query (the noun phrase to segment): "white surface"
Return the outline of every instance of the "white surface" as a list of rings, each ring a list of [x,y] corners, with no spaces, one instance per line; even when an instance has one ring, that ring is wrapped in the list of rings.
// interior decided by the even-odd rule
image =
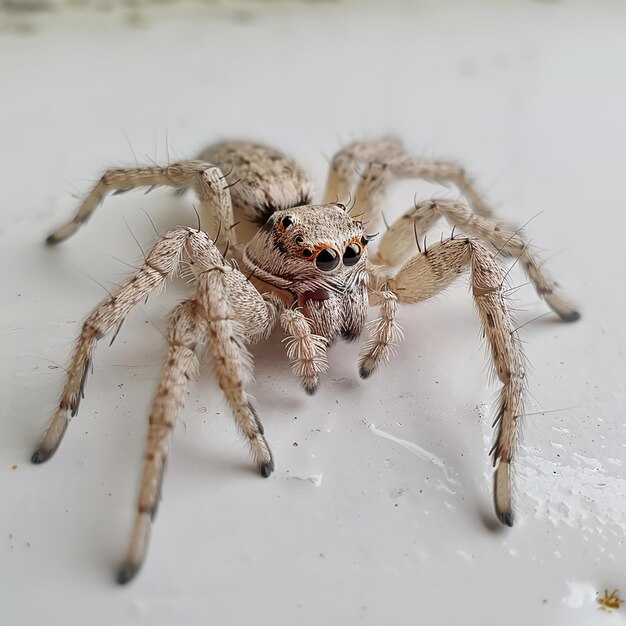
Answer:
[[[231,13],[200,10],[151,12],[140,30],[114,16],[61,16],[38,22],[35,36],[0,36],[1,244],[3,271],[0,469],[0,621],[4,624],[294,624],[622,624],[626,606],[612,615],[597,611],[594,592],[619,586],[626,593],[623,278],[624,177],[626,12],[621,3],[519,3],[505,8],[494,2],[450,4],[444,10],[432,2],[384,9],[362,5],[280,7]],[[257,382],[252,390],[278,464],[269,481],[256,476],[208,373],[193,388],[176,432],[147,563],[135,583],[121,589],[112,582],[132,524],[149,404],[164,352],[163,330],[166,311],[185,293],[181,284],[130,316],[114,347],[100,347],[84,401],[55,458],[42,467],[28,460],[56,400],[78,323],[105,294],[99,285],[122,280],[140,255],[123,219],[146,246],[155,236],[142,208],[149,212],[161,232],[176,222],[194,223],[190,199],[140,193],[109,199],[77,237],[53,250],[41,245],[46,234],[75,211],[74,189],[83,193],[105,165],[135,162],[129,143],[141,162],[169,158],[194,154],[212,140],[236,136],[268,141],[299,158],[322,188],[328,156],[347,140],[390,133],[400,135],[417,155],[457,158],[470,169],[503,217],[520,224],[539,213],[526,232],[550,259],[550,269],[584,313],[580,323],[565,326],[549,315],[523,328],[531,392],[517,464],[517,524],[511,531],[494,525],[490,492],[490,404],[496,390],[486,380],[484,351],[466,282],[434,302],[401,313],[407,337],[393,363],[366,384],[356,375],[357,346],[338,345],[331,350],[331,369],[313,401],[300,392],[278,341],[255,347]],[[424,184],[402,183],[390,198],[387,218],[398,217],[418,197],[441,191]],[[548,310],[527,287],[517,291],[521,324]],[[510,274],[512,286],[526,282],[517,267]]]

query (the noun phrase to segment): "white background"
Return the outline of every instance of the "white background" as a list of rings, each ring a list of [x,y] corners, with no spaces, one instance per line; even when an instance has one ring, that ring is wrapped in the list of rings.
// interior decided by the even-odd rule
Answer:
[[[22,16],[0,35],[0,252],[2,256],[0,470],[0,621],[4,624],[185,625],[270,624],[596,624],[624,622],[625,607],[611,615],[598,611],[594,594],[619,586],[626,594],[626,467],[623,304],[626,71],[626,10],[621,2],[432,3],[257,5],[246,8],[144,9],[138,26],[123,13]],[[529,397],[517,462],[517,523],[512,530],[494,524],[490,491],[491,407],[497,388],[488,381],[485,352],[465,279],[438,300],[401,312],[406,337],[394,361],[366,383],[356,373],[358,346],[338,344],[330,352],[331,368],[314,400],[304,396],[292,375],[279,338],[253,348],[258,382],[251,388],[278,465],[270,480],[259,479],[207,370],[191,390],[172,444],[161,504],[146,565],[134,583],[122,589],[113,582],[132,524],[149,405],[166,348],[162,336],[168,309],[186,294],[182,283],[130,315],[113,348],[101,343],[81,410],[52,462],[36,467],[28,461],[58,397],[72,344],[83,318],[113,285],[125,278],[141,257],[130,231],[147,249],[155,236],[144,208],[161,232],[178,223],[195,223],[190,197],[136,193],[109,199],[74,238],[53,250],[41,245],[48,232],[71,216],[81,195],[108,165],[191,157],[213,140],[236,137],[269,142],[299,159],[322,189],[329,156],[347,141],[387,134],[399,135],[417,156],[455,159],[469,168],[501,216],[526,228],[564,290],[579,305],[584,318],[569,326],[549,314],[520,330],[529,364]],[[455,192],[406,181],[388,198],[387,219],[400,216],[417,197]],[[548,310],[529,287],[514,292],[520,325]],[[373,430],[371,425],[443,459],[447,472]],[[513,288],[527,281],[517,266],[508,276]]]

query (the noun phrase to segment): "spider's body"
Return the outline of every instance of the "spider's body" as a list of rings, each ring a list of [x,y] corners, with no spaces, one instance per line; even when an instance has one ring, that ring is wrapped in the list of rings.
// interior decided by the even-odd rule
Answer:
[[[76,216],[47,239],[56,244],[74,233],[90,216],[109,191],[123,192],[134,187],[164,185],[182,189],[193,185],[203,208],[208,232],[181,227],[168,232],[157,241],[141,269],[86,319],[75,349],[60,402],[33,462],[42,463],[55,453],[71,417],[77,413],[96,342],[121,324],[128,311],[186,263],[196,277],[195,296],[175,307],[169,323],[169,352],[150,414],[148,438],[136,521],[125,562],[117,578],[123,583],[131,579],[142,564],[156,507],[170,438],[190,378],[199,367],[199,355],[208,351],[219,386],[263,476],[269,476],[275,465],[261,423],[244,389],[252,377],[252,360],[245,344],[266,340],[278,323],[286,336],[287,355],[306,392],[314,393],[327,366],[326,349],[338,336],[353,341],[363,334],[369,305],[380,307],[377,318],[368,325],[370,337],[362,349],[358,371],[366,379],[381,364],[387,362],[402,333],[395,319],[399,303],[414,304],[440,293],[469,267],[473,296],[501,388],[493,449],[495,511],[502,524],[513,525],[511,463],[515,449],[518,417],[523,413],[524,367],[511,316],[503,296],[504,273],[495,256],[518,258],[538,292],[562,319],[573,322],[579,315],[558,294],[520,234],[496,220],[463,169],[449,163],[414,160],[397,141],[383,140],[349,145],[334,157],[323,204],[313,205],[312,185],[304,170],[284,154],[267,147],[245,142],[225,142],[209,148],[196,159],[166,166],[107,171],[82,204]],[[385,232],[373,257],[367,248],[382,212],[385,184],[391,175],[455,183],[471,205],[449,200],[430,200],[415,205]],[[442,215],[464,234],[421,249],[418,241]],[[242,231],[253,231],[246,244],[237,240]],[[363,175],[355,185],[355,166],[364,165]],[[343,203],[355,198],[349,210]],[[217,233],[213,241],[206,232]]]
[[[228,141],[211,146],[198,156],[202,163],[218,163],[231,182],[230,195],[233,208],[238,219],[245,219],[260,226],[264,225],[269,217],[277,210],[312,204],[314,199],[313,186],[305,170],[284,154],[270,147],[243,141]]]

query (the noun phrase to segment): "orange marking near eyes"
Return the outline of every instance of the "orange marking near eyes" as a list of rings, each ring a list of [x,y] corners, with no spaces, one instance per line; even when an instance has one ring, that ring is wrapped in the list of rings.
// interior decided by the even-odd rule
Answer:
[[[333,249],[336,253],[337,251],[332,245],[321,243],[317,243],[313,245],[313,253],[309,256],[301,255],[307,260],[314,261],[320,252],[321,252],[325,249]],[[361,242],[361,238],[357,236],[349,240],[347,245],[356,244],[360,249],[362,255],[365,249],[365,248]],[[310,249],[309,247],[304,249]],[[342,253],[338,253],[342,256]]]
[[[349,241],[349,244],[353,243],[357,245],[358,245],[361,250],[361,254],[364,250],[364,247],[361,241],[361,237],[357,236],[356,236]]]
[[[318,244],[314,244],[313,248],[313,252],[310,256],[306,256],[302,255],[305,259],[310,261],[314,261],[320,252],[321,252],[325,249],[333,249],[335,248],[331,245],[319,243]],[[305,249],[310,249],[309,247]]]

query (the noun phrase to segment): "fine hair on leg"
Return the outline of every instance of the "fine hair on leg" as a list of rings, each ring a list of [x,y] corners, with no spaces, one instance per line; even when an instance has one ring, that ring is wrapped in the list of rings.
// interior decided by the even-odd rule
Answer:
[[[70,418],[76,416],[83,396],[87,377],[92,364],[93,354],[98,340],[120,324],[131,309],[150,293],[162,285],[168,276],[176,272],[187,240],[194,233],[188,229],[178,229],[167,233],[157,241],[143,265],[134,276],[118,289],[93,312],[83,324],[73,354],[57,410],[54,414],[40,445],[31,458],[34,463],[43,463],[55,453],[66,430]]]
[[[511,463],[513,459],[518,431],[518,421],[523,411],[523,399],[525,375],[522,354],[518,343],[514,336],[514,327],[511,313],[503,296],[504,272],[491,251],[482,243],[474,239],[458,238],[437,243],[407,261],[394,277],[388,278],[386,287],[395,294],[401,303],[416,303],[433,297],[448,287],[468,265],[471,269],[471,280],[472,292],[484,335],[487,339],[494,371],[502,384],[497,413],[495,443],[492,450],[496,467],[494,478],[494,501],[497,518],[504,524],[513,526]]]
[[[465,203],[444,199],[432,199],[418,203],[403,216],[396,221],[381,239],[379,250],[379,261],[385,264],[393,265],[402,260],[410,248],[412,238],[419,245],[419,239],[440,217],[444,217],[450,224],[464,232],[490,244],[502,257],[518,259],[522,267],[538,293],[561,319],[569,322],[578,320],[580,315],[556,290],[556,285],[543,269],[532,247],[525,241],[520,233],[497,219],[476,214]]]
[[[203,161],[183,161],[166,166],[151,166],[139,168],[113,169],[106,171],[88,194],[73,218],[53,232],[45,241],[50,245],[60,243],[72,235],[87,221],[109,192],[113,192],[115,196],[140,187],[170,186],[168,187],[183,188],[193,182],[204,210],[211,223],[221,222],[225,239],[232,226],[232,211],[228,189],[228,183],[218,167]]]
[[[206,340],[206,322],[196,314],[197,305],[194,300],[187,300],[176,307],[170,317],[168,336],[169,349],[150,414],[147,441],[137,507],[137,513],[126,556],[118,572],[117,580],[121,585],[129,582],[137,573],[144,561],[149,541],[152,525],[160,498],[166,459],[176,419],[183,403],[190,378],[197,376],[199,365],[197,354]]]

